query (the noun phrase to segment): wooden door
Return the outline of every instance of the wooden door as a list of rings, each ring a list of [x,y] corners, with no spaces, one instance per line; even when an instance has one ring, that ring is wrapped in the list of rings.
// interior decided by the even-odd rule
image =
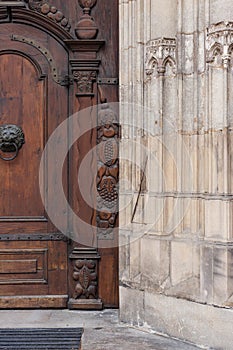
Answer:
[[[98,127],[85,134],[81,140],[77,140],[67,157],[62,170],[63,189],[68,202],[79,216],[95,228],[96,240],[94,246],[87,246],[60,231],[46,211],[42,198],[46,198],[50,177],[56,183],[58,174],[51,159],[47,160],[50,164],[48,172],[44,174],[43,187],[39,186],[39,171],[41,159],[46,143],[57,127],[73,113],[100,103],[113,102],[118,100],[117,76],[118,66],[117,54],[118,28],[117,10],[118,2],[114,0],[110,6],[108,1],[65,1],[55,0],[51,3],[45,0],[7,1],[1,0],[0,5],[0,177],[1,204],[0,209],[0,308],[34,308],[69,307],[75,309],[118,307],[118,260],[117,237],[109,235],[110,230],[117,226],[117,209],[110,226],[100,209],[90,208],[83,199],[77,183],[79,167],[87,152],[98,143],[107,140],[98,138]],[[96,171],[96,192],[98,196],[99,177],[98,160],[86,172]],[[62,204],[58,201],[56,205],[57,212],[63,212]],[[118,161],[114,160],[110,167],[118,168]],[[63,134],[68,145],[69,130]],[[113,179],[111,171],[105,166],[107,174]],[[68,215],[61,219],[66,221],[69,229]],[[115,170],[115,186],[119,178]],[[95,16],[95,23],[91,15],[91,10]],[[96,121],[100,114],[96,109]],[[117,131],[113,138],[118,138]],[[77,232],[82,229],[76,226]]]
[[[0,307],[37,307],[41,306],[52,307],[65,307],[67,300],[67,243],[56,229],[50,222],[41,199],[39,184],[39,169],[41,157],[45,144],[49,136],[53,131],[68,115],[68,94],[67,87],[61,85],[53,72],[62,76],[68,75],[68,64],[67,53],[56,41],[40,30],[30,26],[30,32],[24,24],[6,23],[0,29],[0,125],[10,125],[8,128],[13,135],[9,136],[14,139],[18,131],[10,129],[11,125],[19,126],[23,130],[25,141],[16,158],[10,161],[0,159],[0,189],[1,193],[0,226]],[[7,152],[0,152],[4,158],[12,157],[17,150],[13,149],[11,153]],[[7,141],[4,135],[0,137],[3,143]]]

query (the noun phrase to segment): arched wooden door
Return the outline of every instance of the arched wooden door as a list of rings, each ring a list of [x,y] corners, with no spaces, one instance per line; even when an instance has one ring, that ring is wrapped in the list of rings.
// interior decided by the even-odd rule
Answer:
[[[116,247],[117,238],[113,236],[114,244],[109,243],[108,248],[88,247],[67,237],[52,223],[41,198],[41,189],[39,185],[39,169],[43,150],[50,136],[69,115],[99,102],[98,90],[112,101],[117,101],[117,86],[103,86],[107,83],[115,84],[117,79],[106,79],[109,69],[106,64],[101,67],[104,56],[111,54],[111,50],[97,54],[105,42],[96,39],[97,32],[93,21],[90,16],[91,8],[95,5],[104,11],[103,3],[99,4],[94,1],[67,1],[65,5],[58,0],[51,4],[46,0],[7,1],[1,0],[0,5],[0,168],[0,191],[1,195],[0,218],[0,308],[22,308],[55,307],[86,308],[118,307],[118,251]],[[80,159],[97,143],[97,133],[93,131],[86,134],[79,143],[78,154],[74,149],[67,158],[63,167],[63,188],[68,201],[74,210],[79,206],[79,215],[93,225],[93,217],[99,222],[100,213],[88,207],[83,200],[76,181]],[[45,175],[43,191],[49,191],[46,180],[48,176],[52,176],[55,183],[57,175],[55,171]],[[80,21],[81,28],[71,28],[81,15],[83,10],[86,16]],[[115,11],[118,5],[115,0],[111,11]],[[83,20],[87,20],[83,33],[82,24]],[[117,71],[117,58],[113,68]],[[110,19],[105,26],[112,26]],[[117,225],[117,217],[112,226]],[[56,209],[60,210],[58,201]],[[118,47],[115,41],[114,50]],[[98,80],[102,87],[98,88]],[[117,30],[116,23],[113,31]]]

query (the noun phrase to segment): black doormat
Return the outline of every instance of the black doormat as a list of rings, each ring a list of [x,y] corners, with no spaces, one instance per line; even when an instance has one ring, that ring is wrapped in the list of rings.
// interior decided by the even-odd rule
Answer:
[[[9,329],[5,329],[1,328],[0,331],[0,349],[11,350],[50,350],[54,349],[59,350],[59,349],[68,350],[81,350],[81,340],[83,329],[81,328],[45,328]]]

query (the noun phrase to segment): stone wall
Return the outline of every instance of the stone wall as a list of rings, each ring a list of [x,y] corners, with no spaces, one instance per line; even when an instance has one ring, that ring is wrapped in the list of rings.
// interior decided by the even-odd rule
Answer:
[[[122,135],[121,148],[120,225],[120,245],[121,319],[135,325],[148,326],[155,330],[202,344],[225,349],[232,349],[233,336],[228,334],[229,328],[219,328],[221,317],[233,323],[233,244],[232,216],[233,125],[233,6],[231,0],[121,0],[120,6],[120,86]]]

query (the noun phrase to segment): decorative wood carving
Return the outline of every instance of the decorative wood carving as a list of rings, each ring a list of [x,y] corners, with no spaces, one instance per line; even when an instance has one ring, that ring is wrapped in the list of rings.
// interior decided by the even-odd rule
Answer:
[[[87,96],[93,95],[93,83],[96,79],[97,74],[96,73],[95,71],[74,71],[73,74],[74,81],[75,81],[77,85],[77,89],[78,93],[77,92],[76,96],[80,96],[89,95]]]
[[[221,65],[225,68],[232,66],[233,38],[233,22],[228,22],[224,21],[212,25],[207,29],[206,48],[207,52],[206,53],[206,57],[207,63],[214,63],[217,65]],[[221,60],[217,60],[218,57]]]
[[[119,134],[119,127],[117,117],[113,110],[110,107],[108,103],[103,103],[100,108],[98,115],[98,133],[97,137],[98,151],[98,161],[99,165],[97,175],[97,216],[98,238],[112,238],[111,236],[112,230],[115,226],[118,213],[118,187],[117,189],[119,170],[118,150]]]
[[[63,28],[69,32],[71,28],[71,25],[69,24],[69,20],[65,17],[63,13],[54,6],[50,5],[46,0],[25,0],[28,4],[29,9],[38,12],[43,15],[47,17],[63,27]]]
[[[92,96],[94,95],[93,90],[93,83],[96,82],[98,69],[100,62],[99,60],[79,60],[75,59],[77,60],[70,60],[71,67],[73,79],[77,86],[77,91],[76,95],[77,97],[86,96]]]
[[[95,249],[89,248],[74,248],[73,252],[71,253],[70,258],[73,262],[73,285],[74,283],[72,297],[69,302],[69,308],[81,308],[85,305],[88,305],[91,309],[91,304],[95,308],[102,308],[102,303],[100,299],[98,299],[98,264],[100,257],[99,253]]]
[[[80,7],[83,8],[83,14],[77,24],[75,31],[77,38],[82,39],[93,39],[97,36],[98,30],[98,29],[94,21],[93,17],[90,16],[91,12],[91,10],[96,4],[97,0],[78,0]]]
[[[156,71],[158,75],[164,76],[167,66],[170,65],[174,74],[176,71],[176,39],[172,38],[160,38],[158,39],[149,41],[147,44],[146,53],[146,58],[145,67],[147,75],[152,75]]]
[[[76,287],[75,288],[74,299],[83,298],[96,298],[97,296],[97,273],[96,269],[97,263],[93,260],[76,260],[75,263],[73,277],[75,281],[77,281]]]

